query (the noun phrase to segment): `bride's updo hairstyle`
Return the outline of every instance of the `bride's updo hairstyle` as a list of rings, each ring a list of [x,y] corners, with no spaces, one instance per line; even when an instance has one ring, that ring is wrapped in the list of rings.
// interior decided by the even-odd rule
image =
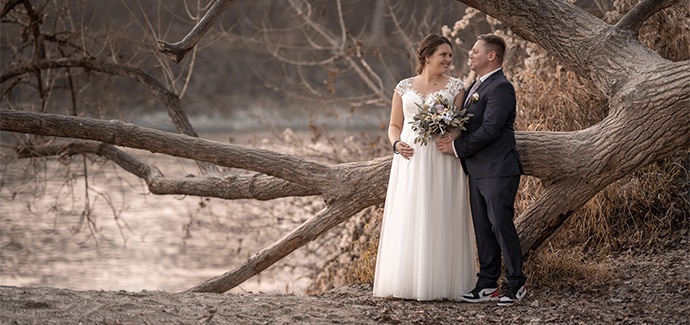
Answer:
[[[417,66],[416,70],[417,74],[421,74],[426,64],[427,57],[430,57],[437,49],[440,45],[445,44],[449,45],[452,50],[452,43],[445,37],[441,35],[435,34],[428,34],[422,41],[417,51]]]

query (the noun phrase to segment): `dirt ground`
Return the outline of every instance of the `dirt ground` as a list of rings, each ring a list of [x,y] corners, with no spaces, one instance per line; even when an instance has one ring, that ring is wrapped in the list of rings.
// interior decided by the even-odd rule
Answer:
[[[608,288],[594,292],[582,292],[578,290],[554,290],[543,288],[531,288],[525,300],[512,307],[499,307],[492,303],[471,304],[447,301],[421,302],[371,297],[371,285],[354,285],[335,289],[319,295],[283,295],[259,293],[228,294],[173,293],[158,291],[77,291],[53,288],[0,286],[0,324],[455,324],[459,323],[536,324],[690,324],[690,258],[687,239],[673,248],[653,254],[627,254],[605,261],[616,270],[616,281]]]

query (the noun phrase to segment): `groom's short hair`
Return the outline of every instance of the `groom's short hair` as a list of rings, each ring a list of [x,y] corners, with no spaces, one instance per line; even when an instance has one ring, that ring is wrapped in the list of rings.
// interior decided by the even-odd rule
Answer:
[[[477,37],[478,40],[484,41],[489,48],[490,51],[495,51],[499,64],[502,64],[504,57],[506,49],[506,44],[502,37],[492,34],[482,34]]]

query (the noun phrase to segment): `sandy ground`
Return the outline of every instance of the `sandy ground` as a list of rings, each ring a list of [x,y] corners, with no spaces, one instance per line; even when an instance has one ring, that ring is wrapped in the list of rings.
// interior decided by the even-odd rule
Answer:
[[[78,291],[52,288],[0,286],[0,324],[455,324],[459,323],[538,324],[690,324],[690,260],[688,241],[684,239],[684,243],[662,252],[644,255],[624,255],[605,261],[616,269],[616,280],[610,287],[594,292],[583,292],[565,289],[530,288],[527,298],[515,306],[499,307],[492,303],[471,304],[447,301],[421,302],[371,297],[371,285],[354,285],[338,288],[319,295],[288,295],[257,293],[231,294],[172,293],[160,291]]]

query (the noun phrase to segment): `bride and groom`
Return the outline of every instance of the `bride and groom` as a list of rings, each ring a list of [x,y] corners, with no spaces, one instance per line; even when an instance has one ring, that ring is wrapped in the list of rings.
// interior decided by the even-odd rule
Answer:
[[[522,251],[513,221],[514,203],[522,169],[516,149],[513,124],[516,116],[516,101],[514,89],[501,70],[506,44],[499,36],[488,34],[479,36],[470,53],[470,67],[479,76],[466,93],[460,80],[445,75],[451,63],[452,46],[448,38],[433,34],[424,38],[417,52],[417,75],[400,81],[394,90],[388,136],[396,153],[392,163],[379,244],[373,292],[375,296],[422,300],[461,300],[469,302],[498,301],[498,305],[510,305],[524,297],[526,278],[522,272]],[[465,125],[466,131],[447,134],[426,145],[414,143],[415,135],[409,122],[418,111],[420,103],[426,103],[439,96],[472,114]],[[499,297],[498,282],[504,261],[508,286]]]

